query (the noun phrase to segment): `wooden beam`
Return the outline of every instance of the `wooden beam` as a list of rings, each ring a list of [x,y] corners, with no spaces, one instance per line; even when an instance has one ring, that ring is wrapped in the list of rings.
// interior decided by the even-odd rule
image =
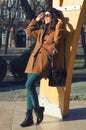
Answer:
[[[72,11],[67,11],[69,12],[65,11],[67,12],[64,11],[64,16],[69,18],[69,22],[68,24],[70,24],[72,28],[72,31],[68,26],[67,24],[67,28],[69,34],[70,36],[70,32],[72,32],[71,39],[71,41],[66,41],[68,42],[67,44],[71,42],[72,48],[71,54],[69,59],[68,68],[68,72],[66,84],[65,86],[64,99],[63,114],[64,116],[68,114],[69,107],[70,97],[71,86],[72,76],[74,65],[74,64],[76,53],[77,48],[79,39],[80,37],[81,30],[84,19],[84,18],[86,11],[86,0],[81,0],[77,1],[79,0],[75,0],[67,1],[69,0],[64,0],[63,5],[63,6],[67,6],[70,5],[68,6],[72,5],[70,6],[80,5],[81,7],[81,9],[80,10]],[[68,55],[67,53],[66,55]]]
[[[62,6],[63,2],[63,0],[53,0],[52,6],[55,7],[57,5],[58,6]]]
[[[63,0],[60,0],[60,6],[62,6],[63,2]]]

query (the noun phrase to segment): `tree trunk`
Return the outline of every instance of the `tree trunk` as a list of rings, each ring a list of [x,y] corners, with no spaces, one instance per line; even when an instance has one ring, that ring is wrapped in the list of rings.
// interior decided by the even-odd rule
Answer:
[[[8,45],[9,39],[10,27],[7,31],[6,41],[5,54],[7,54]]]
[[[35,17],[35,13],[31,8],[28,2],[28,0],[21,0],[21,5],[26,14],[27,19],[31,19],[30,20],[34,18]]]

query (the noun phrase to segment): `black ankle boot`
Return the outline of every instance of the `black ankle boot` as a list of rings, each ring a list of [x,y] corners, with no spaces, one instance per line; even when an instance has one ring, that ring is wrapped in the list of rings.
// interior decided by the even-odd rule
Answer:
[[[33,125],[33,121],[32,110],[28,110],[26,113],[26,116],[24,120],[20,125],[23,127],[25,127]]]
[[[44,107],[39,107],[39,109],[34,109],[37,117],[37,122],[36,123],[37,125],[41,123],[43,119],[43,117]]]

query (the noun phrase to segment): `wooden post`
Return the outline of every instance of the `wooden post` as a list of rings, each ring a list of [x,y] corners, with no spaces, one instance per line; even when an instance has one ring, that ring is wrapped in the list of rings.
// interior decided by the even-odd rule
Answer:
[[[68,31],[66,38],[65,53],[66,57],[67,73],[66,85],[62,87],[56,86],[57,87],[52,87],[48,86],[48,78],[47,80],[43,79],[41,80],[40,89],[40,94],[41,96],[45,96],[51,104],[61,105],[62,115],[65,116],[67,115],[69,110],[70,94],[71,86],[72,76],[74,64],[75,57],[76,55],[76,51],[80,35],[80,33],[84,18],[86,11],[86,0],[70,0],[72,1],[65,0],[61,1],[61,0],[57,2],[59,4],[56,4],[56,0],[53,0],[53,6],[54,8],[58,8],[58,5],[62,5],[62,9],[64,7],[69,7],[71,8],[67,10],[68,9],[63,10],[63,12],[65,19],[69,20],[68,21],[66,25],[67,33]],[[77,9],[76,7],[79,6],[81,8]],[[71,9],[74,5],[75,7],[74,9]]]
[[[52,2],[54,8],[56,6],[59,7],[57,6],[62,6],[63,2],[63,0],[53,0],[53,4]]]
[[[60,0],[60,6],[62,6],[63,2],[63,0]]]
[[[68,34],[69,32],[68,36],[71,37],[71,41],[67,40],[67,44],[68,44],[72,43],[71,44],[72,49],[70,53],[71,54],[69,60],[68,67],[68,71],[66,83],[65,88],[64,95],[64,99],[63,114],[64,116],[68,114],[69,107],[70,95],[71,86],[72,76],[74,64],[76,53],[77,48],[80,36],[82,26],[84,18],[86,11],[86,0],[75,0],[67,1],[69,0],[64,0],[63,2],[63,6],[79,6],[81,7],[80,10],[66,11],[63,12],[65,17],[68,17],[69,19],[69,24],[68,22],[69,26],[70,24],[72,28],[72,31],[70,27],[68,27],[68,25],[67,26]],[[70,36],[70,31],[73,34],[71,35]],[[67,52],[66,55],[68,55]],[[70,39],[69,37],[68,39]]]

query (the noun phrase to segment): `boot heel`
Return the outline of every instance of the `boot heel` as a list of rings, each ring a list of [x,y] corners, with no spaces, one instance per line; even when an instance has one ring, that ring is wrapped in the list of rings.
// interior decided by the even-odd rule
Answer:
[[[44,107],[40,107],[37,111],[35,108],[36,117],[37,115],[37,120],[36,125],[40,124],[42,121],[44,117],[43,113],[44,111]]]

